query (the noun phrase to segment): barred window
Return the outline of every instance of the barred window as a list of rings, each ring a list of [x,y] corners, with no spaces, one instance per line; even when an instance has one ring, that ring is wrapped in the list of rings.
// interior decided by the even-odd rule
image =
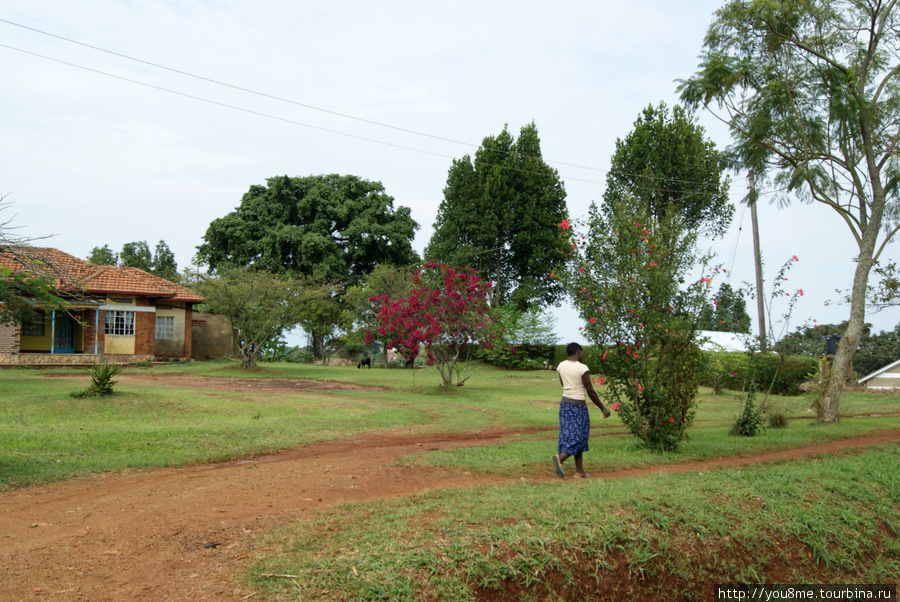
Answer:
[[[105,320],[105,334],[110,335],[119,335],[132,336],[135,334],[134,330],[135,312],[131,311],[117,310],[107,310]]]
[[[155,339],[175,339],[174,332],[175,316],[157,316],[156,318]]]
[[[41,310],[37,310],[32,318],[22,323],[21,328],[21,336],[31,336],[42,337],[45,333],[45,313]]]

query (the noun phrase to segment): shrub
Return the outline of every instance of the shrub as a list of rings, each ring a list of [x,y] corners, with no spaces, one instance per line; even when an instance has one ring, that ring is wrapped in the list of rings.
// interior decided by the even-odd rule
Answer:
[[[756,355],[756,380],[760,385],[760,391],[766,392],[771,384],[771,393],[779,395],[798,395],[801,391],[801,385],[811,379],[818,370],[818,361],[814,358],[798,356],[780,356],[776,354]],[[746,388],[751,376],[748,372],[749,362],[747,352],[703,352],[704,360],[701,366],[701,384],[715,389],[717,383],[727,389],[739,391]]]
[[[111,379],[121,370],[120,365],[111,364],[104,360],[103,362],[94,363],[89,369],[92,382],[86,389],[72,393],[71,397],[80,398],[95,396],[102,396],[111,394],[116,381]]]

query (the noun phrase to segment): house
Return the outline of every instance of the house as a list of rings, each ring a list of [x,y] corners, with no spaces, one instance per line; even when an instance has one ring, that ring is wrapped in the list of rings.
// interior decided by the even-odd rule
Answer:
[[[0,365],[65,365],[90,364],[101,357],[117,363],[135,363],[161,357],[191,357],[192,306],[205,300],[192,290],[136,268],[96,265],[52,248],[27,247],[16,250],[0,248],[0,267],[16,271],[28,271],[52,281],[55,293],[66,301],[62,309],[36,306],[36,316],[26,324],[0,325]]]
[[[710,331],[699,331],[698,335],[701,341],[700,348],[705,351],[722,352],[747,352],[748,349],[746,344],[751,335],[728,332]]]
[[[858,380],[860,384],[872,389],[900,389],[900,359]]]

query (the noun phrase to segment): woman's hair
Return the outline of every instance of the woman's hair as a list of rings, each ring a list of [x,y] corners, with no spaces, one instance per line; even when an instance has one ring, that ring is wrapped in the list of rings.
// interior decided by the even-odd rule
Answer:
[[[573,356],[577,351],[582,350],[582,346],[576,342],[572,342],[567,345],[566,350],[569,357]]]

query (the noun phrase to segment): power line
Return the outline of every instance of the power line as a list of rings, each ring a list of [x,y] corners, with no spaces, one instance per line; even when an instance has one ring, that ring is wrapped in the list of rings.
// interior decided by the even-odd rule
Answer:
[[[0,22],[107,54],[181,75],[254,95],[361,122],[406,133],[469,147],[482,148],[509,155],[511,151],[503,151],[499,149],[488,149],[479,144],[475,144],[368,119],[316,106],[189,72],[108,49],[11,21],[0,17]],[[161,87],[45,56],[10,46],[0,44],[11,49],[118,79],[226,107],[332,133],[422,153],[448,158],[448,156],[441,154],[346,133],[270,115],[219,102]],[[643,174],[630,174],[623,172],[617,172],[621,175],[676,183],[709,186],[708,182],[675,179]],[[533,157],[553,164],[605,173],[618,173],[606,169],[565,162]],[[604,184],[602,182],[573,178],[567,180]]]

